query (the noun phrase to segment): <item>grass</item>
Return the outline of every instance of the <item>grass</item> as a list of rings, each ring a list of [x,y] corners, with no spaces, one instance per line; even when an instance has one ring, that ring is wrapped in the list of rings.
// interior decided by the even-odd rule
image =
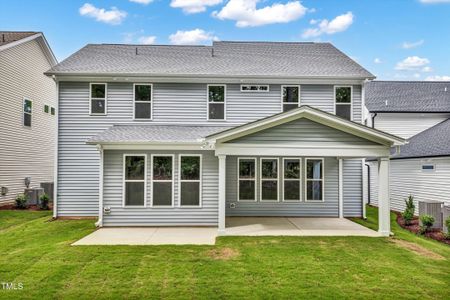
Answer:
[[[70,246],[71,243],[93,231],[93,220],[70,220],[47,222],[50,215],[29,217],[30,212],[17,213],[14,225],[10,221],[2,223],[0,230],[0,282],[23,283],[23,290],[2,290],[0,285],[0,299],[152,299],[167,298],[190,299],[283,298],[334,299],[339,298],[400,299],[450,299],[450,247],[412,235],[400,228],[392,226],[397,239],[404,239],[441,255],[443,259],[433,259],[399,246],[387,238],[343,237],[221,237],[215,246]],[[376,210],[370,207],[368,220],[359,222],[369,226],[376,226]],[[0,211],[0,220],[12,218],[5,216],[11,212]]]

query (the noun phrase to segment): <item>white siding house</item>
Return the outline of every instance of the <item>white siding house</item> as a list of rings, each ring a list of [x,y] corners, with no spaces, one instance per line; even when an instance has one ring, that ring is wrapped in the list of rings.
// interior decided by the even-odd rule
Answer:
[[[57,108],[56,85],[53,79],[46,76],[43,73],[57,63],[42,33],[30,32],[0,32],[0,109],[1,113],[0,124],[0,187],[3,191],[0,195],[0,204],[13,201],[17,194],[23,193],[25,186],[24,181],[25,177],[31,177],[31,187],[38,187],[43,182],[53,182],[53,173],[57,118]]]
[[[408,139],[408,143],[398,149],[392,149],[390,169],[390,194],[391,208],[398,211],[403,211],[405,207],[405,199],[411,195],[415,198],[416,210],[418,214],[418,200],[435,200],[450,205],[450,82],[396,82],[374,81],[365,85],[366,97],[366,104],[369,114],[366,123],[373,127]],[[377,162],[367,161],[365,170],[368,174],[366,201],[378,206],[378,188]]]

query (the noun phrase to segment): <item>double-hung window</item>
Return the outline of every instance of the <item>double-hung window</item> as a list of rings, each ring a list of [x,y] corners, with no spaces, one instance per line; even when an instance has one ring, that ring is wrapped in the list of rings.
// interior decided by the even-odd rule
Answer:
[[[306,201],[324,201],[324,182],[323,184],[324,178],[323,169],[324,159],[306,159]]]
[[[256,158],[238,158],[238,201],[256,201]]]
[[[27,127],[31,127],[32,121],[32,101],[28,99],[23,99],[23,125]]]
[[[261,158],[260,167],[261,168],[260,175],[261,180],[260,187],[260,196],[261,201],[278,201],[278,158]]]
[[[174,155],[152,155],[152,206],[173,206],[173,167]]]
[[[208,98],[208,120],[225,120],[226,116],[225,117],[226,111],[225,107],[226,95],[226,85],[211,85],[213,84],[207,86]]]
[[[294,109],[300,106],[300,86],[295,85],[291,86],[286,85],[281,87],[283,112],[285,112],[289,110]]]
[[[90,114],[95,115],[106,115],[107,107],[107,84],[105,83],[91,83],[90,86]]]
[[[189,155],[179,155],[179,174],[180,178],[179,183],[180,195],[180,199],[179,206],[200,206],[201,192],[201,177],[202,173],[201,168],[201,155]]]
[[[148,120],[152,119],[152,88],[153,88],[152,84],[134,84],[134,118],[138,120]]]
[[[335,113],[336,115],[344,118],[350,120],[352,119],[352,87],[350,86],[335,86]]]
[[[147,176],[146,171],[146,155],[136,155],[124,155],[124,206],[145,206],[146,192],[146,180]]]
[[[301,201],[301,160],[298,158],[283,158],[283,201]]]

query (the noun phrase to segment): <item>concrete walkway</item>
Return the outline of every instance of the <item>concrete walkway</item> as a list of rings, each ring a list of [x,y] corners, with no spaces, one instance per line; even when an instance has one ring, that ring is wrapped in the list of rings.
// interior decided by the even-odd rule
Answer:
[[[229,217],[226,221],[226,231],[225,235],[230,236],[356,236],[379,237],[379,233],[346,219],[330,218],[297,218],[275,217]],[[109,227],[107,228],[101,228],[71,245],[214,245],[218,233],[216,227]]]

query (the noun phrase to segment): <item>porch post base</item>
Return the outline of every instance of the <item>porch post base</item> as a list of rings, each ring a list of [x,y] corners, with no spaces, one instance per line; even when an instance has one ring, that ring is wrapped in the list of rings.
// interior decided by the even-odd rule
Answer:
[[[226,231],[223,229],[218,229],[218,236],[225,236],[226,235]]]
[[[387,231],[379,230],[378,232],[381,236],[385,237],[389,237],[391,233],[389,232],[391,231]]]

